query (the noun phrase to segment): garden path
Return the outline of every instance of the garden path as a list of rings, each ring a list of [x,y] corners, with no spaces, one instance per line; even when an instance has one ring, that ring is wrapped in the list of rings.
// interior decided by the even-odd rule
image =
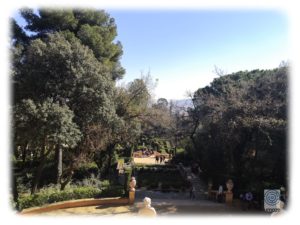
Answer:
[[[153,156],[154,157],[150,157],[140,158],[134,157],[134,163],[138,164],[149,165],[153,165],[155,164],[160,165],[158,164],[162,165],[166,163],[158,163],[155,161],[155,157]],[[167,164],[168,160],[168,159],[166,159],[165,161]]]
[[[191,215],[195,216],[200,215],[232,215],[238,213],[242,213],[242,211],[234,207],[230,207],[223,204],[205,200],[174,199],[168,199],[156,198],[154,197],[151,204],[155,209],[157,213],[158,217],[169,216],[186,216]],[[65,209],[57,210],[45,213],[38,214],[44,216],[93,216],[118,217],[136,217],[139,209],[142,205],[142,199],[136,199],[135,205],[105,206],[99,206],[81,207]]]

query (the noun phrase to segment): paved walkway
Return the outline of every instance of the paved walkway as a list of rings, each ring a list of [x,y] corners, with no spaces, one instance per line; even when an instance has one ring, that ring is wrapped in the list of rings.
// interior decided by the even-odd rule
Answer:
[[[128,216],[132,217],[138,216],[137,214],[140,207],[142,207],[143,197],[150,197],[152,201],[152,205],[156,210],[159,217],[168,216],[186,216],[191,215],[195,216],[206,215],[231,215],[245,213],[240,209],[236,207],[230,206],[223,203],[218,203],[211,201],[203,199],[199,199],[189,200],[189,193],[181,192],[171,192],[165,193],[157,191],[137,190],[135,204],[131,206],[129,205],[120,205],[118,206],[112,205],[83,207],[64,209],[49,212],[40,214],[42,216],[46,215],[53,216],[74,216],[78,215],[97,216],[120,217]],[[248,214],[251,212],[245,212]]]
[[[230,215],[238,213],[241,213],[241,211],[233,207],[229,207],[224,204],[217,203],[205,200],[186,200],[156,199],[152,199],[152,206],[156,209],[158,217],[167,216],[174,216],[178,215],[183,216],[194,215],[194,216],[206,214],[223,215]],[[136,203],[132,206],[126,205],[115,206],[111,205],[101,206],[79,207],[75,208],[64,209],[43,213],[38,215],[45,216],[99,216],[112,217],[137,216],[138,211],[142,204],[142,200],[137,199]]]

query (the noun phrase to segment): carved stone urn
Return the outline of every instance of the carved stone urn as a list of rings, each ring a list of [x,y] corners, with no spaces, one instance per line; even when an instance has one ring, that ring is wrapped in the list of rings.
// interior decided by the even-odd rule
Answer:
[[[234,186],[234,184],[232,180],[230,179],[226,182],[226,186],[229,193],[231,193]]]
[[[135,177],[131,177],[129,185],[130,189],[130,191],[135,191],[136,181]]]

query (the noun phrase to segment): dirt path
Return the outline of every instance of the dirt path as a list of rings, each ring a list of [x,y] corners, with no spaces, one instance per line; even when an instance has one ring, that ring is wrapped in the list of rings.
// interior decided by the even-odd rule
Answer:
[[[153,157],[137,158],[135,156],[134,161],[134,163],[139,164],[152,165],[156,164],[159,165],[163,165],[166,163],[158,163],[155,161],[155,157],[153,155]],[[166,159],[165,161],[167,164],[168,160],[168,159]]]

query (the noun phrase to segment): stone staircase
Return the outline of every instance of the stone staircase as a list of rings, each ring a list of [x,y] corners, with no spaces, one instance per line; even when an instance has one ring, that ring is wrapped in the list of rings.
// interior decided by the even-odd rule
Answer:
[[[207,186],[198,176],[193,173],[192,172],[190,167],[184,167],[182,164],[178,166],[182,176],[186,177],[185,178],[191,182],[191,183],[195,188],[195,195],[196,199],[201,200],[207,199]]]

